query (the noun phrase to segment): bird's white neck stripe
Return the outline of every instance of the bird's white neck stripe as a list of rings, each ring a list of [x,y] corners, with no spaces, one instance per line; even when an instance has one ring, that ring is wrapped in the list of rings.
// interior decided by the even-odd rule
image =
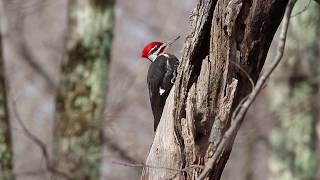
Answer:
[[[148,59],[152,61],[153,63],[155,61],[158,56],[157,54],[150,54],[148,57]]]
[[[158,55],[154,53],[152,55],[151,53],[148,57],[149,60],[153,62],[155,61],[158,56],[166,56],[164,57],[169,58],[169,55],[165,53],[160,54]]]

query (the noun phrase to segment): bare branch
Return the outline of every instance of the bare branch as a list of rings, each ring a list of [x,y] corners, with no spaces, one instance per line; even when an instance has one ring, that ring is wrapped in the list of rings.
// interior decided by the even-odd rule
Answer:
[[[112,163],[124,166],[133,167],[143,167],[159,169],[163,169],[172,171],[185,172],[191,169],[202,169],[205,167],[201,165],[191,165],[182,169],[173,168],[158,166],[154,166],[148,165],[141,163],[134,164],[130,163],[122,162],[112,161]]]
[[[247,71],[241,67],[238,63],[233,61],[229,61],[230,63],[236,66],[239,70],[243,72],[248,79],[251,85],[251,89],[252,87],[251,91],[253,91],[255,84],[254,86],[254,81],[253,80]]]
[[[17,42],[17,44],[20,43],[17,48],[20,52],[19,53],[28,64],[29,66],[33,68],[33,70],[41,76],[46,82],[49,86],[51,88],[54,90],[58,90],[58,88],[57,83],[53,80],[48,72],[37,62],[34,60],[36,59],[34,54],[30,48],[27,44],[27,43],[24,37],[23,40],[19,40],[22,42]]]
[[[33,141],[41,150],[43,156],[45,160],[46,168],[48,171],[52,173],[62,177],[69,180],[73,180],[73,179],[70,175],[60,171],[53,166],[50,160],[48,151],[45,145],[40,139],[30,132],[24,123],[22,119],[17,110],[17,106],[16,105],[15,100],[12,100],[12,110],[18,122],[22,128],[22,129],[29,139]]]
[[[113,141],[112,138],[113,137],[109,137],[105,132],[103,136],[103,141],[104,145],[105,145],[112,150],[118,153],[120,157],[131,162],[137,162],[137,159],[131,156],[128,151],[121,147],[118,143]]]
[[[14,173],[16,177],[19,176],[24,176],[22,177],[28,176],[32,176],[41,174],[45,174],[47,171],[47,169],[34,169],[36,170],[31,170],[19,172]]]
[[[252,92],[249,95],[246,101],[242,105],[238,112],[233,112],[238,114],[232,119],[232,123],[229,129],[227,130],[219,144],[214,154],[208,161],[204,169],[197,179],[198,180],[203,180],[206,176],[212,169],[216,161],[223,151],[228,145],[233,136],[236,134],[242,123],[244,117],[248,109],[255,99],[260,91],[262,90],[266,81],[282,59],[284,51],[288,28],[290,18],[292,10],[297,0],[290,0],[287,6],[284,17],[279,42],[275,59],[271,65],[265,72],[258,80],[256,85]]]
[[[40,64],[34,60],[36,59],[35,55],[27,43],[26,36],[24,30],[23,22],[25,18],[25,14],[23,12],[23,7],[21,7],[17,5],[7,7],[16,7],[14,8],[9,8],[10,10],[15,9],[21,18],[20,17],[20,22],[21,26],[19,26],[19,29],[15,29],[16,33],[13,33],[19,36],[9,36],[9,28],[6,12],[4,9],[3,4],[1,4],[1,14],[0,18],[1,22],[1,34],[5,37],[11,38],[10,39],[10,41],[13,41],[16,47],[17,52],[33,70],[37,73],[45,80],[49,87],[53,89],[54,90],[58,90],[58,87],[56,82],[55,81],[45,69],[39,65]],[[38,3],[38,2],[35,4],[44,4],[42,3]],[[34,4],[32,4],[32,7],[35,7]],[[41,9],[39,8],[35,8],[39,10]]]

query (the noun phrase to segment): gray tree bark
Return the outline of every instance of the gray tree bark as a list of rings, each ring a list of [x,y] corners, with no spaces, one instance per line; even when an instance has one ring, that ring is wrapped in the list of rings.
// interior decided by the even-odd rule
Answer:
[[[114,0],[86,0],[84,1],[72,1],[70,12],[70,28],[67,46],[67,50],[62,67],[62,80],[57,101],[57,114],[58,118],[55,130],[55,153],[58,168],[71,175],[75,179],[98,179],[100,171],[100,167],[102,155],[102,133],[103,111],[104,110],[108,68],[111,47],[114,19]]]
[[[287,50],[286,58],[282,65],[274,75],[270,84],[269,92],[271,105],[276,123],[271,135],[270,140],[272,147],[271,157],[269,162],[271,173],[271,179],[276,180],[309,180],[316,179],[317,158],[315,149],[316,145],[316,128],[315,124],[319,114],[317,95],[319,91],[319,69],[320,45],[319,41],[320,31],[320,6],[313,1],[305,12],[298,14],[305,6],[307,2],[298,1],[291,23],[288,36]]]
[[[231,115],[237,105],[252,89],[246,73],[251,77],[255,83],[262,68],[271,42],[275,32],[283,16],[287,1],[277,0],[255,0],[251,1],[233,0],[206,0],[199,1],[192,15],[193,19],[193,28],[185,43],[184,54],[179,69],[179,74],[175,86],[169,96],[148,157],[146,161],[146,166],[143,171],[142,179],[195,179],[202,170],[196,165],[204,165],[213,154],[224,133],[229,128]],[[218,180],[229,157],[232,147],[231,142],[227,150],[223,151],[208,178]]]

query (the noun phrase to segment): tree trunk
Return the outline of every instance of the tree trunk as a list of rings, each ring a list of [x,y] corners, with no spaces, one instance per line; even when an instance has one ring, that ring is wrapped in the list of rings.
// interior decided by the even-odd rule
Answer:
[[[316,129],[315,125],[319,111],[317,108],[317,102],[316,97],[319,90],[319,83],[316,79],[319,75],[319,68],[320,46],[319,42],[320,30],[320,10],[319,6],[312,1],[307,11],[292,18],[288,36],[286,60],[274,75],[271,82],[270,95],[270,100],[272,104],[272,109],[275,115],[276,124],[271,135],[272,154],[270,161],[271,179],[276,180],[284,180],[288,179],[293,180],[309,180],[316,179],[316,170],[317,158],[315,150],[316,144]],[[297,5],[297,11],[293,15],[303,8],[307,2],[300,1]],[[308,36],[300,36],[303,34],[308,34]]]
[[[16,180],[43,180],[51,177],[46,168],[46,162],[42,152],[39,146],[26,132],[22,126],[23,123],[28,131],[46,146],[50,158],[53,140],[54,108],[56,92],[56,85],[58,81],[58,73],[64,46],[63,46],[66,29],[66,18],[68,2],[64,0],[18,0],[14,1],[8,0],[0,0],[3,4],[3,14],[1,23],[6,23],[5,31],[2,39],[3,45],[3,54],[10,121],[10,130],[12,146],[14,175]]]
[[[179,72],[176,84],[169,96],[148,157],[146,161],[146,166],[143,171],[142,179],[195,179],[201,171],[198,165],[204,165],[213,154],[224,133],[230,125],[230,116],[238,104],[251,90],[250,80],[245,76],[247,72],[255,83],[262,68],[271,42],[275,32],[281,21],[287,2],[286,0],[254,0],[250,1],[234,0],[200,0],[192,15],[193,21],[193,28],[185,43],[184,54],[179,68]],[[227,150],[223,151],[209,175],[209,179],[219,180],[232,148],[232,143],[230,143]]]
[[[0,24],[0,179],[7,180],[13,179],[12,166],[12,146],[10,132],[9,114],[8,110],[6,81],[5,79],[4,66],[3,55],[2,38],[2,34],[3,24]],[[0,16],[3,16],[2,15],[3,11],[2,2],[0,2]],[[1,22],[3,19],[3,17],[1,17],[0,20]]]
[[[108,66],[110,59],[110,54],[112,35],[114,14],[113,10],[114,0],[105,1],[101,0],[87,0],[85,1],[72,1],[70,16],[70,21],[71,25],[70,30],[66,56],[62,68],[62,80],[60,92],[57,101],[58,120],[55,131],[56,135],[56,143],[55,150],[58,162],[58,167],[70,174],[76,179],[98,179],[100,167],[102,142],[102,124],[106,87]]]

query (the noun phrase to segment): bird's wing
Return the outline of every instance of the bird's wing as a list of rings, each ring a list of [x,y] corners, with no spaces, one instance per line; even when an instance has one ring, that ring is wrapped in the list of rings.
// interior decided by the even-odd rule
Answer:
[[[157,57],[157,59],[150,65],[148,73],[148,79],[147,79],[149,91],[150,100],[153,113],[154,117],[154,130],[156,130],[158,124],[161,118],[162,114],[165,104],[167,98],[173,85],[175,80],[176,72],[179,63],[178,59],[174,56],[166,54]]]
[[[160,91],[162,82],[165,75],[165,71],[162,71],[158,69],[155,69],[160,67],[156,67],[152,66],[155,64],[151,64],[149,69],[147,83],[148,81],[149,95],[151,97],[156,97],[160,95]],[[151,71],[152,73],[152,74],[150,73]]]
[[[166,98],[160,97],[164,95],[163,93],[165,93],[161,87],[162,81],[164,77],[165,73],[164,67],[163,66],[162,62],[159,62],[155,61],[149,67],[147,83],[148,82],[149,93],[152,110],[154,117],[154,130],[156,130],[156,128],[161,118],[162,113]]]
[[[163,78],[163,81],[161,87],[167,91],[170,91],[175,81],[177,73],[177,68],[179,64],[179,63],[178,59],[174,56],[169,54],[169,58],[166,61],[166,68],[167,70]]]

